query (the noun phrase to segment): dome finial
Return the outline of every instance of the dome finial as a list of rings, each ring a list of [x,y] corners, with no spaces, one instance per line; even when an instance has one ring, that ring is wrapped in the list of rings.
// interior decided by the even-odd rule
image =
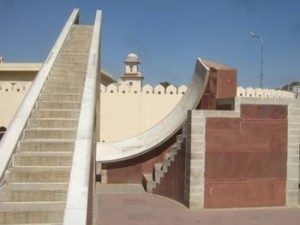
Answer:
[[[139,59],[138,55],[132,52],[133,53],[128,54],[125,60],[125,62],[134,62],[139,63]]]

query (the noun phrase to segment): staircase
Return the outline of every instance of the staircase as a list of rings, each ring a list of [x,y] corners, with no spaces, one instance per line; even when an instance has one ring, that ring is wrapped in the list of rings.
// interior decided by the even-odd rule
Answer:
[[[65,209],[70,175],[73,159],[73,154],[84,84],[92,34],[93,26],[81,25],[72,25],[72,27],[45,84],[42,92],[39,96],[34,110],[33,110],[25,128],[21,139],[18,144],[17,150],[12,157],[11,166],[6,172],[5,177],[0,188],[0,224],[53,224],[57,225],[63,223]]]
[[[159,185],[164,176],[168,171],[168,169],[171,165],[176,159],[178,152],[183,150],[185,146],[185,139],[182,135],[178,135],[176,139],[176,143],[172,146],[170,152],[169,152],[164,155],[164,159],[162,163],[156,163],[154,166],[152,174],[144,174],[143,177],[142,183],[144,188],[147,192],[152,193],[155,188]]]

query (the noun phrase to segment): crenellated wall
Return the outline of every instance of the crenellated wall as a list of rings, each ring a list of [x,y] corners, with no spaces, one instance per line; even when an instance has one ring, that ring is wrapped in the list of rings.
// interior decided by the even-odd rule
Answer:
[[[100,92],[102,97],[100,110],[102,119],[100,124],[101,134],[99,138],[101,142],[107,142],[121,139],[135,135],[148,129],[160,121],[174,108],[188,88],[184,84],[178,87],[171,85],[166,88],[159,84],[153,87],[147,83],[141,88],[134,86],[129,86],[125,84],[121,85],[114,83],[107,86],[101,85]],[[19,79],[8,79],[12,76],[1,77],[0,86],[0,117],[0,125],[7,127],[13,116],[30,87],[32,82],[27,75],[20,76],[16,74]],[[286,91],[271,89],[249,88],[237,87],[237,97],[262,98],[294,98],[294,94]]]
[[[148,129],[164,118],[177,104],[185,93],[188,88],[184,85],[177,87],[171,85],[165,88],[161,85],[158,85],[153,87],[147,84],[140,88],[134,86],[111,84],[108,86],[101,85],[101,98],[100,109],[101,113],[100,116],[101,120],[100,127],[100,141],[105,142],[117,140],[135,135]]]
[[[241,87],[237,87],[237,97],[244,97],[263,98],[295,98],[294,93],[286,91],[280,90],[270,89],[252,88],[251,87],[245,88]]]

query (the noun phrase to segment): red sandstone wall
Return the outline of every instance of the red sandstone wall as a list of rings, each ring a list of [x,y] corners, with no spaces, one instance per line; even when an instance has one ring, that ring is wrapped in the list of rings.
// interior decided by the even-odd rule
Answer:
[[[156,188],[153,189],[153,193],[165,196],[177,201],[182,202],[180,203],[185,204],[184,200],[185,172],[185,149],[183,148],[176,154],[175,159],[171,164],[167,171],[164,175],[160,182],[160,184],[157,184]]]
[[[219,99],[232,98],[236,97],[236,70],[234,69],[219,69],[217,70],[213,68],[210,68],[210,75],[207,86],[206,86],[204,94],[198,108],[196,109],[217,109],[217,100]],[[228,108],[225,109],[228,110]]]
[[[107,170],[107,183],[142,183],[142,178],[144,173],[152,173],[153,169],[155,163],[159,163],[163,161],[164,154],[170,151],[170,147],[175,143],[178,132],[171,138],[166,142],[157,148],[141,156],[128,160],[120,162],[103,164],[101,169]]]
[[[287,109],[285,106],[257,105],[241,105],[241,118],[208,118],[206,122],[206,145],[205,168],[205,193],[204,208],[233,207],[270,206],[280,206],[285,205],[286,162],[287,152]]]

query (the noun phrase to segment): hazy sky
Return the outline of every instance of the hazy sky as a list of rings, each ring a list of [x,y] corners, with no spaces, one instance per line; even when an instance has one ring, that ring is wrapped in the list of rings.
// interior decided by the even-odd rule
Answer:
[[[239,85],[245,86],[258,86],[260,69],[260,44],[258,40],[250,38],[249,31],[258,32],[265,40],[265,49],[264,84],[268,87],[279,87],[293,80],[300,80],[300,0],[172,0],[84,0],[80,1],[54,0],[0,0],[0,55],[4,56],[7,62],[30,62],[43,61],[46,57],[70,13],[73,8],[80,8],[80,18],[83,23],[93,23],[96,9],[103,9],[102,50],[102,66],[117,77],[123,70],[123,60],[128,53],[135,52],[140,56],[142,63],[141,69],[146,83],[155,84],[165,80],[177,84],[188,83],[192,75],[196,58],[201,57],[217,61],[237,68]]]

